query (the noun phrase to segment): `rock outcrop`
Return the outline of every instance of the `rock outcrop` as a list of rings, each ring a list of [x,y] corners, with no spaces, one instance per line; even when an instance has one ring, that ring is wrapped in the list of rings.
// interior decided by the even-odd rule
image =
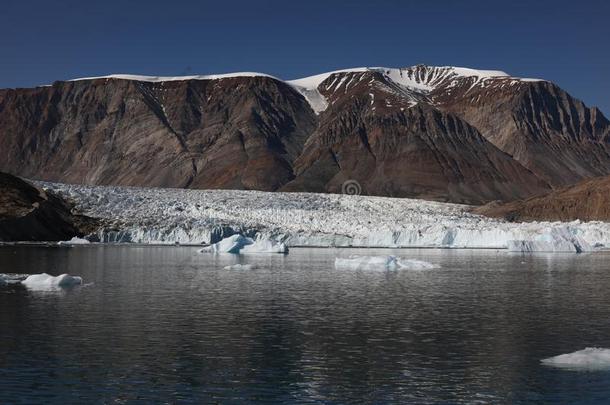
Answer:
[[[0,241],[56,241],[67,240],[75,236],[82,236],[95,228],[96,221],[88,217],[72,214],[70,204],[52,193],[47,192],[11,175],[0,172]]]

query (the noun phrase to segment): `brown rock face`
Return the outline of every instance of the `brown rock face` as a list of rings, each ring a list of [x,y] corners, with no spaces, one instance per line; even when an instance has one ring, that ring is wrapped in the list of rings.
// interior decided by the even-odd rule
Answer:
[[[320,191],[341,192],[342,184],[348,180],[358,180],[365,194],[399,197],[416,197],[436,200],[475,204],[487,201],[495,196],[508,200],[533,195],[548,189],[548,185],[489,142],[473,127],[455,115],[442,112],[425,103],[413,104],[418,98],[397,94],[395,89],[376,73],[352,73],[343,83],[357,83],[351,87],[338,89],[327,95],[332,104],[322,115],[318,127],[309,139],[302,154],[295,163],[296,178],[282,189],[289,191]],[[325,88],[337,78],[331,76],[320,87]]]
[[[155,83],[120,79],[101,79],[71,82],[59,82],[50,87],[20,90],[4,90],[0,92],[0,150],[4,152],[0,168],[27,177],[48,180],[91,184],[176,187],[223,188],[274,190],[292,178],[291,164],[315,124],[315,116],[304,99],[284,83],[267,77],[237,77],[220,80],[192,80]]]
[[[53,241],[66,240],[76,236],[80,236],[94,229],[96,225],[96,221],[90,218],[72,214],[70,205],[59,197],[35,187],[16,177],[0,172],[0,241]]]
[[[30,178],[66,182],[113,185],[339,192],[344,181],[357,180],[367,194],[420,198],[477,204],[499,199],[503,201],[529,197],[586,178],[610,174],[610,123],[596,108],[590,109],[549,82],[516,79],[505,75],[456,68],[420,66],[402,69],[359,69],[324,75],[308,87],[263,76],[242,76],[159,81],[134,78],[103,78],[64,82],[33,89],[0,90],[0,170]]]
[[[518,201],[502,204],[492,203],[476,208],[476,213],[493,217],[500,217],[516,221],[568,221],[577,220],[590,221],[595,220],[610,221],[610,175],[583,181],[572,186],[553,191],[545,195],[528,199],[523,201]]]
[[[437,72],[440,68],[418,66],[411,69],[422,74],[428,73],[442,78],[429,94],[430,99],[439,109],[456,114],[476,128],[493,144],[510,155],[541,178],[555,187],[572,184],[582,179],[610,174],[610,143],[607,135],[610,128],[610,123],[597,108],[587,108],[581,101],[574,98],[554,84],[546,81],[519,80],[511,77],[498,77],[483,79],[472,77],[456,77],[447,72]]]

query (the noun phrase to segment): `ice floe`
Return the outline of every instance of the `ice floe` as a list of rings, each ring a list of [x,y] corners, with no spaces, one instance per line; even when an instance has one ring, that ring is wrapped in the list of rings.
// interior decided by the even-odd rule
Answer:
[[[353,255],[346,258],[335,258],[335,267],[338,269],[363,270],[396,270],[400,269],[407,270],[421,270],[437,268],[438,266],[428,262],[414,259],[405,259],[395,256],[390,255],[386,256],[365,256]]]
[[[26,288],[37,291],[50,291],[73,287],[78,285],[82,285],[82,278],[77,276],[72,276],[67,274],[63,274],[58,276],[52,276],[46,273],[38,274],[31,275],[21,282]]]
[[[595,370],[601,370],[610,369],[610,349],[590,347],[572,353],[564,354],[548,358],[541,360],[541,363],[548,366],[570,369]]]

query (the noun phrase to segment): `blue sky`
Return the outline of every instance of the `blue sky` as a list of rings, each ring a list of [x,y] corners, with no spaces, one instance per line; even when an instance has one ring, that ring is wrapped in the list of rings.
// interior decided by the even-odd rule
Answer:
[[[610,1],[478,1],[374,0],[247,1],[220,0],[214,1],[91,1],[63,0],[51,1],[3,0],[0,16],[0,87],[23,87],[50,83],[55,80],[114,73],[165,75],[220,73],[236,71],[259,71],[290,79],[336,69],[361,66],[379,66],[398,67],[417,64],[450,65],[503,70],[515,76],[546,78],[553,81],[589,105],[597,105],[610,117]]]

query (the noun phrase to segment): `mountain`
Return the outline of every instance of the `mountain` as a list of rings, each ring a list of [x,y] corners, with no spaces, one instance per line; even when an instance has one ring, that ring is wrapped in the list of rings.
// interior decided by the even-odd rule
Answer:
[[[542,196],[534,197],[529,199],[500,204],[493,202],[477,208],[475,212],[487,216],[504,218],[514,221],[571,221],[575,220],[590,221],[610,221],[610,176],[605,176],[579,182],[575,185],[556,190]]]
[[[82,236],[95,228],[96,221],[88,217],[71,214],[71,205],[61,198],[52,193],[44,191],[16,177],[0,172],[0,241],[54,241],[67,240],[75,236]]]
[[[419,65],[403,69],[361,68],[332,72],[287,82],[259,73],[179,77],[157,77],[118,75],[61,82],[45,87],[0,90],[0,170],[30,178],[89,184],[144,186],[338,192],[347,180],[357,181],[363,193],[479,204],[494,200],[512,200],[530,197],[587,178],[610,174],[610,124],[597,108],[589,108],[548,81],[513,78],[502,72]]]

